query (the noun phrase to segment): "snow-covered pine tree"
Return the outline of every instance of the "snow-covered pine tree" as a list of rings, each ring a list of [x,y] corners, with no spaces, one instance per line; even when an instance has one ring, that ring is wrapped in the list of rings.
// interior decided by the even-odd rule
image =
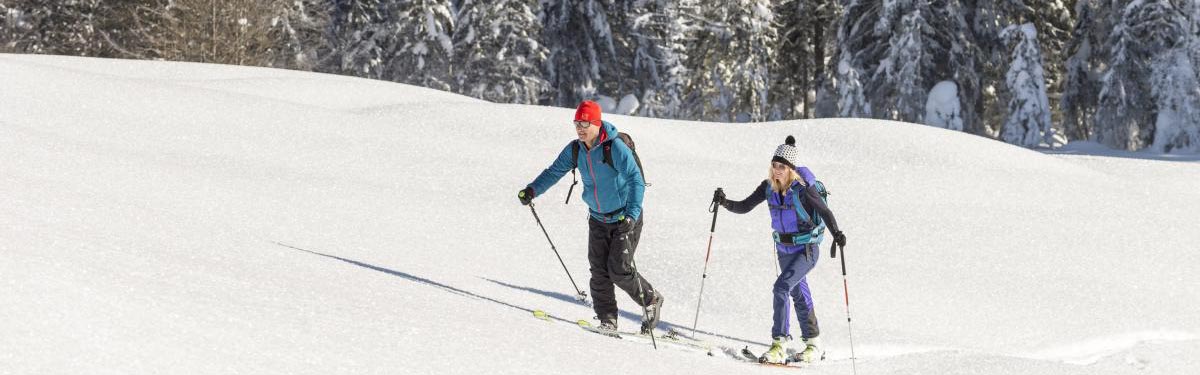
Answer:
[[[324,36],[330,13],[328,0],[277,0],[272,3],[272,17],[267,21],[269,44],[265,65],[272,67],[310,71],[319,67],[321,57],[327,56],[330,52],[329,39]]]
[[[1038,41],[1043,53],[1045,78],[1048,98],[1051,105],[1052,123],[1056,133],[1061,136],[1063,132],[1062,115],[1057,109],[1062,96],[1062,83],[1066,78],[1065,70],[1066,66],[1065,61],[1069,56],[1066,51],[1074,21],[1071,11],[1074,1],[1058,0],[1041,0],[1036,2],[1027,1],[1028,6],[1024,9],[1029,11],[1026,15],[1024,22],[1033,23],[1038,33]]]
[[[1169,19],[1163,25],[1160,36],[1166,44],[1166,50],[1154,57],[1151,63],[1150,84],[1156,108],[1152,149],[1159,152],[1188,151],[1195,152],[1200,150],[1200,73],[1190,53],[1200,48],[1200,38],[1197,34],[1196,21],[1187,19],[1189,14],[1195,14],[1190,0],[1174,4],[1176,11],[1163,15]]]
[[[10,5],[5,3],[0,3],[0,52],[11,52],[15,51],[15,42],[23,33],[27,32],[30,27],[25,18],[25,14],[19,9],[14,8]]]
[[[456,67],[454,81],[456,92],[494,102],[505,103],[536,104],[540,102],[549,89],[549,84],[541,75],[547,52],[540,42],[542,29],[533,9],[537,4],[537,0],[496,0],[492,1],[464,0],[458,9],[455,31],[453,35]]]
[[[454,19],[449,0],[404,0],[392,2],[389,6],[385,26],[392,42],[385,52],[383,64],[386,68],[384,79],[447,91],[451,90],[452,80],[453,43],[451,36],[454,26]]]
[[[1194,152],[1200,151],[1200,82],[1197,78],[1195,65],[1184,48],[1173,48],[1156,58],[1152,66],[1151,80],[1152,90],[1157,108],[1152,149],[1159,152],[1189,151]],[[1192,48],[1200,48],[1200,45],[1193,44]]]
[[[1190,0],[1191,4],[1190,11],[1190,20],[1191,34],[1196,43],[1200,44],[1200,0]],[[1190,52],[1193,62],[1193,66],[1197,67],[1198,80],[1200,77],[1200,48],[1190,48]]]
[[[830,0],[805,1],[801,0],[781,0],[774,5],[775,21],[778,26],[777,53],[771,68],[772,78],[770,97],[773,108],[769,117],[773,120],[783,119],[810,118],[815,115],[815,94],[829,79],[825,60],[828,55],[829,44],[836,39],[836,32],[829,26],[836,18],[839,6],[836,1]]]
[[[878,118],[920,123],[924,123],[928,94],[936,82],[954,81],[958,93],[963,124],[968,131],[975,122],[975,106],[978,101],[979,81],[974,58],[977,47],[969,37],[969,29],[962,4],[957,0],[889,0],[881,3],[874,11],[870,5],[860,6],[852,2],[847,15],[858,22],[849,34],[847,52],[855,51],[855,59],[871,78],[864,84],[872,115]],[[878,19],[873,28],[873,38],[888,38],[883,43],[863,36],[862,25],[871,25],[872,19]],[[878,65],[871,66],[871,58],[877,59]],[[853,43],[861,43],[869,41],[856,47]]]
[[[867,118],[871,117],[871,107],[865,96],[859,69],[853,66],[850,54],[842,54],[837,66],[838,113],[838,117],[853,118]]]
[[[717,67],[724,70],[722,75],[727,78],[726,85],[733,96],[730,111],[720,117],[739,122],[759,122],[768,120],[769,102],[769,87],[771,79],[770,66],[776,54],[775,48],[777,33],[769,0],[739,0],[720,3],[727,9],[723,12],[729,17],[724,19],[729,31],[723,62]]]
[[[930,5],[933,14],[931,25],[935,28],[934,39],[938,42],[930,46],[936,66],[931,82],[953,81],[957,87],[959,104],[961,114],[962,130],[976,134],[982,134],[981,130],[985,127],[980,121],[977,106],[982,99],[980,66],[976,58],[980,54],[978,45],[970,36],[970,26],[965,18],[969,11],[960,0],[933,0]]]
[[[628,38],[633,53],[631,71],[631,75],[640,86],[640,106],[637,113],[642,116],[666,118],[677,118],[681,115],[688,72],[684,64],[687,57],[687,49],[685,41],[689,27],[685,22],[683,11],[693,5],[673,0],[638,0],[633,2],[629,19]]]
[[[1113,148],[1135,150],[1145,147],[1151,143],[1154,133],[1154,101],[1149,82],[1150,62],[1154,55],[1174,45],[1185,29],[1180,23],[1177,8],[1167,0],[1133,0],[1121,10],[1121,21],[1116,23],[1110,35],[1111,55],[1108,69],[1101,81],[1101,90],[1099,96],[1099,109],[1096,114],[1097,140]]]
[[[391,43],[387,27],[384,23],[387,5],[392,0],[333,0],[330,34],[333,39],[331,44],[337,59],[325,70],[337,73],[369,78],[380,79],[384,76],[383,62],[385,57],[385,49],[389,48]]]
[[[1001,139],[1009,143],[1029,147],[1035,147],[1042,143],[1053,145],[1049,102],[1046,91],[1046,82],[1042,68],[1043,60],[1034,23],[1028,23],[1020,25],[1013,25],[1002,32],[1002,38],[1015,43],[1011,55],[1011,60],[1006,76],[1006,83],[1011,96],[1009,102],[1009,114],[1007,120],[1001,129]]]
[[[874,86],[870,80],[887,50],[889,30],[880,30],[875,27],[881,16],[881,5],[879,1],[863,0],[849,0],[845,6],[838,24],[838,35],[835,55],[836,77],[834,86],[838,93],[838,117],[872,117],[871,106],[867,99],[866,91],[868,86]]]
[[[1071,140],[1089,140],[1094,132],[1093,116],[1097,110],[1100,68],[1094,46],[1104,42],[1098,38],[1094,23],[1095,11],[1090,1],[1078,1],[1076,8],[1076,24],[1065,50],[1070,54],[1065,63],[1065,77],[1061,84],[1062,97],[1059,105],[1063,114],[1062,126],[1066,137]]]
[[[725,92],[726,77],[722,76],[724,70],[716,69],[722,62],[723,55],[722,50],[726,47],[724,42],[728,37],[729,31],[723,22],[726,17],[722,12],[726,9],[712,6],[709,2],[702,2],[693,16],[697,21],[692,32],[694,40],[690,45],[688,58],[684,62],[688,75],[685,81],[685,97],[681,117],[694,120],[708,120],[715,119],[719,113],[725,113],[731,104],[723,99],[732,96]]]
[[[771,63],[776,56],[777,33],[769,0],[738,0],[723,3],[728,7],[725,13],[730,17],[725,20],[730,32],[723,68],[728,69],[724,76],[729,77],[728,84],[734,96],[732,111],[728,113],[730,119],[737,122],[758,122],[768,120],[770,101]]]
[[[1014,7],[1021,3],[1013,0],[976,0],[976,5],[971,14],[971,34],[978,47],[978,53],[974,59],[979,69],[979,79],[982,85],[978,91],[980,100],[974,108],[978,113],[979,125],[967,131],[977,134],[996,136],[998,128],[1003,124],[1007,116],[1007,101],[1009,96],[1004,83],[1005,66],[1009,63],[1009,51],[1001,37],[1001,33],[1007,25],[1019,23],[1014,16]]]
[[[733,122],[763,121],[767,119],[769,104],[770,62],[774,54],[776,33],[769,1],[763,0],[738,0],[726,2],[703,2],[701,7],[696,38],[687,66],[692,75],[688,80],[691,84],[687,108],[691,109],[689,118],[712,121]]]
[[[0,7],[4,20],[0,34],[0,47],[12,52],[43,54],[57,54],[81,56],[94,56],[101,55],[105,45],[101,37],[97,34],[97,15],[101,14],[106,5],[100,0],[51,1],[39,0],[6,0]]]
[[[621,65],[618,59],[611,25],[608,18],[609,8],[614,6],[613,0],[540,0],[539,19],[543,26],[543,43],[549,52],[546,64],[546,78],[551,85],[550,104],[565,107],[575,107],[580,100],[596,98],[599,87],[606,84],[605,79],[620,80],[619,74],[608,74],[608,70]]]
[[[934,29],[929,23],[929,18],[932,14],[928,2],[917,0],[884,1],[883,16],[879,24],[895,25],[896,28],[890,39],[886,55],[874,73],[872,84],[868,91],[870,102],[875,106],[872,111],[876,116],[886,119],[916,123],[923,123],[927,93],[932,84],[934,65],[931,44],[935,43]]]

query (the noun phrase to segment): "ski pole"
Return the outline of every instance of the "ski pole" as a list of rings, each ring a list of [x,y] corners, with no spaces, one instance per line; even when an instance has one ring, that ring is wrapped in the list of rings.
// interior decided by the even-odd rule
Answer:
[[[645,295],[641,280],[642,280],[637,268],[635,258],[631,255],[630,259],[633,273],[638,285],[639,293],[639,298],[641,301],[645,301]],[[650,327],[648,333],[652,341],[652,345],[656,351],[657,349],[656,339],[653,332],[655,327]],[[626,235],[625,244],[627,249],[632,250],[632,243]],[[645,317],[648,311],[646,306],[642,306],[643,310],[643,317]],[[656,311],[656,314],[660,314],[662,311]]]
[[[529,206],[536,221],[546,237],[552,249],[567,275],[577,293],[576,299],[587,304],[587,294],[578,288],[578,287],[558,252],[534,208],[534,204],[530,201]]]
[[[695,339],[696,330],[698,325],[698,319],[700,311],[705,282],[707,275],[707,268],[711,254],[711,247],[715,233],[715,225],[717,218],[717,214],[719,211],[719,203],[715,198],[710,205],[709,212],[713,213],[713,218],[710,228],[710,232],[702,276],[702,281],[693,325],[691,338]],[[721,191],[721,187],[716,190]]]
[[[844,253],[844,246],[840,247],[842,256],[840,260],[843,279],[844,292],[848,329],[849,340],[850,344],[853,374],[857,374],[856,367],[856,356],[854,351],[854,347],[851,322],[848,292],[848,286],[846,268],[846,263]],[[836,257],[839,247],[835,242],[831,248],[831,256]]]

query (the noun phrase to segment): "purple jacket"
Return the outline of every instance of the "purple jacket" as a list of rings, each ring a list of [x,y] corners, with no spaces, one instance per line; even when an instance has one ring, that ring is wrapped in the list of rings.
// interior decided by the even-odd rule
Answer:
[[[795,209],[795,205],[799,204],[810,217],[820,216],[827,227],[833,231],[839,230],[834,216],[815,189],[809,189],[804,186],[810,186],[816,181],[811,171],[804,167],[799,167],[797,171],[806,183],[795,182],[783,195],[770,190],[770,182],[764,179],[744,200],[738,201],[727,199],[723,206],[731,212],[741,214],[748,213],[764,201],[768,202],[772,229],[779,234],[807,233],[814,229],[811,222],[800,220],[799,216]],[[802,188],[802,193],[796,190]],[[796,195],[800,201],[795,200]]]

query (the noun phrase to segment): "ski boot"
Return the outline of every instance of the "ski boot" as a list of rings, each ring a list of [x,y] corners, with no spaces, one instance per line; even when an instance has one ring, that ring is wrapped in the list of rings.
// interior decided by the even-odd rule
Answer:
[[[768,350],[759,357],[759,363],[780,364],[786,364],[787,362],[786,346],[788,341],[787,337],[782,336],[774,338],[772,345]]]
[[[644,307],[645,311],[642,321],[640,333],[644,335],[651,335],[653,330],[657,325],[660,319],[661,308],[663,303],[663,296],[656,291],[652,291],[653,295],[650,304]]]
[[[825,360],[825,351],[821,346],[819,338],[813,337],[815,338],[806,338],[802,340],[805,344],[805,349],[799,353],[796,353],[793,357],[793,362],[808,363],[812,363],[818,360]]]
[[[606,315],[598,317],[600,323],[597,329],[605,331],[617,332],[617,317],[614,315]]]

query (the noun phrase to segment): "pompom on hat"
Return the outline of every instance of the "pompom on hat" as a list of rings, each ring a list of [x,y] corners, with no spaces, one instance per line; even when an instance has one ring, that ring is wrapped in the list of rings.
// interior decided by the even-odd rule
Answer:
[[[784,144],[778,146],[773,155],[772,162],[777,162],[789,165],[793,169],[795,169],[798,162],[798,151],[795,145],[795,138],[789,134],[786,139]]]

